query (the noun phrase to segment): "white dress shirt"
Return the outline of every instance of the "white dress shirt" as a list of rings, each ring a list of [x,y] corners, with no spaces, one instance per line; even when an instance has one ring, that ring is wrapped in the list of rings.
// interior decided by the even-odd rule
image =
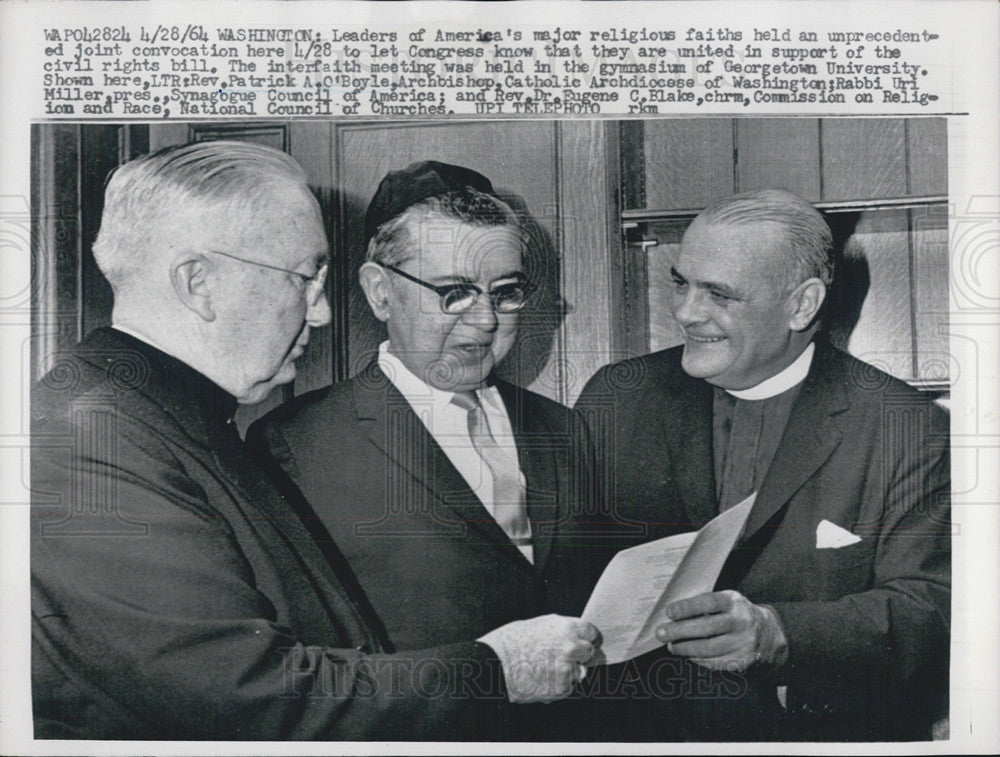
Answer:
[[[452,403],[455,392],[438,389],[427,384],[410,371],[401,360],[390,352],[388,341],[379,346],[378,366],[403,396],[434,439],[482,503],[491,516],[496,517],[494,510],[493,474],[473,446],[468,427],[468,412]],[[511,422],[498,390],[487,385],[474,391],[486,416],[490,432],[501,449],[518,469],[522,490],[526,490],[526,482],[518,462],[518,454]],[[533,551],[530,545],[517,547],[533,562]]]

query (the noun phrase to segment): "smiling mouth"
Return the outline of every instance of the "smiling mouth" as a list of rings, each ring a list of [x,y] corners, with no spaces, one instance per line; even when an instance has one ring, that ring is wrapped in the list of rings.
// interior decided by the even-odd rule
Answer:
[[[723,336],[716,337],[696,336],[686,332],[686,340],[697,343],[714,343],[721,342],[727,338]]]

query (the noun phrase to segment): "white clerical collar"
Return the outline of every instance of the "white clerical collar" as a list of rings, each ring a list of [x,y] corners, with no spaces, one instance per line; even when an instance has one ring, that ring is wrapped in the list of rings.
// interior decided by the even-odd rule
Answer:
[[[776,396],[801,383],[807,377],[815,350],[814,343],[810,342],[808,346],[794,362],[777,374],[750,388],[742,390],[732,390],[726,389],[725,391],[739,399],[748,400],[761,400]]]

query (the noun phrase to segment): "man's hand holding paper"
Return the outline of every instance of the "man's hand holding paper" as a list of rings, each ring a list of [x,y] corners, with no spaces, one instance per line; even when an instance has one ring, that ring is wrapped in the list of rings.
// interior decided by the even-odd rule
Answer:
[[[780,667],[787,657],[787,642],[779,619],[770,607],[753,604],[737,591],[710,592],[673,602],[666,607],[666,614],[672,622],[660,626],[656,633],[657,639],[666,644],[670,652],[709,669],[742,671],[757,664]]]
[[[678,534],[621,551],[612,559],[599,580],[581,617],[599,628],[603,637],[602,653],[590,664],[614,664],[634,658],[663,645],[665,641],[658,633],[661,623],[669,616],[666,609],[678,600],[699,596],[712,589],[729,554],[741,533],[756,496],[752,496],[716,517],[697,532]]]

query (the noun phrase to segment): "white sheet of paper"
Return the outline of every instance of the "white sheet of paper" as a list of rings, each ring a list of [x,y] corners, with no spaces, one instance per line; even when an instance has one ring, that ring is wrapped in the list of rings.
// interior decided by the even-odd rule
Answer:
[[[593,590],[582,617],[599,628],[603,638],[601,658],[592,664],[612,664],[626,661],[661,646],[655,635],[656,628],[667,620],[663,609],[671,602],[711,591],[727,558],[742,530],[756,497],[755,493],[734,507],[725,511],[697,531],[675,535],[620,551],[608,564]]]

